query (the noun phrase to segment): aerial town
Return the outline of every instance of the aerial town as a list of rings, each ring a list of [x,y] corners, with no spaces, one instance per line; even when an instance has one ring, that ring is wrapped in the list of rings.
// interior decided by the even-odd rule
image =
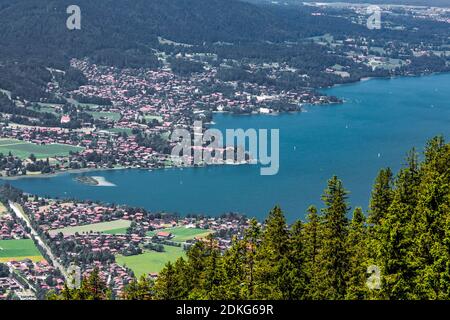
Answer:
[[[136,276],[146,275],[153,278],[157,277],[159,262],[162,266],[168,261],[172,261],[180,256],[196,241],[208,241],[208,235],[213,235],[220,250],[226,250],[230,245],[233,237],[242,237],[249,220],[241,216],[232,214],[214,218],[208,217],[181,217],[165,213],[151,213],[143,209],[115,206],[98,203],[51,199],[23,194],[18,202],[4,202],[0,216],[0,249],[14,253],[16,257],[0,258],[0,299],[42,299],[52,292],[56,293],[62,290],[68,275],[67,270],[73,264],[80,268],[82,276],[88,275],[95,268],[99,269],[101,277],[107,282],[114,297],[120,297],[126,285]],[[21,249],[16,251],[10,247],[12,242],[20,241]],[[148,266],[142,268],[142,263],[159,259],[155,266],[148,262]]]
[[[32,61],[13,63],[0,57],[0,178],[5,185],[0,186],[0,300],[29,300],[44,299],[63,290],[73,275],[68,270],[78,270],[83,278],[97,270],[114,298],[120,299],[127,285],[134,279],[144,275],[154,280],[166,264],[186,255],[192,244],[213,241],[223,253],[230,248],[233,239],[241,239],[253,220],[234,212],[224,212],[222,216],[190,215],[186,216],[123,205],[29,194],[11,187],[8,182],[15,179],[52,176],[60,173],[131,169],[149,171],[187,165],[173,162],[171,151],[176,142],[170,137],[175,128],[193,130],[194,122],[201,121],[204,130],[215,125],[213,115],[221,114],[275,117],[282,113],[308,112],[309,108],[339,107],[345,99],[322,92],[327,88],[377,78],[423,75],[450,71],[450,47],[448,40],[449,8],[380,5],[384,28],[370,33],[366,29],[342,30],[336,24],[336,31],[277,42],[256,40],[249,43],[218,41],[199,44],[178,42],[158,35],[150,50],[155,59],[153,65],[134,65],[125,58],[125,63],[97,53],[81,57],[65,53],[67,65],[63,67],[36,64]],[[337,18],[344,26],[366,27],[367,5],[334,3],[305,3],[310,18],[318,17]],[[76,181],[83,184],[94,185],[102,183],[92,177],[79,176]],[[16,68],[33,70],[22,79]],[[119,58],[127,55],[115,47],[113,51]],[[230,163],[224,160],[214,163],[221,166]],[[282,5],[273,0],[271,5]]]
[[[78,106],[73,114],[64,114],[64,104],[38,102],[21,108],[59,117],[60,125],[52,126],[29,125],[14,123],[9,115],[5,114],[4,122],[0,127],[0,151],[9,150],[3,154],[0,168],[2,176],[6,177],[40,173],[48,174],[72,169],[157,168],[173,165],[168,157],[171,143],[168,138],[173,128],[191,128],[193,120],[201,120],[206,124],[211,121],[211,112],[248,112],[269,113],[283,111],[274,109],[273,101],[281,99],[289,101],[289,111],[301,111],[301,104],[318,104],[338,102],[335,98],[317,94],[312,91],[298,92],[275,92],[273,88],[253,85],[240,92],[236,92],[233,97],[225,97],[221,92],[201,93],[205,86],[212,86],[216,71],[212,70],[187,78],[177,76],[168,70],[124,69],[100,66],[85,61],[73,60],[71,65],[85,75],[89,83],[69,93],[71,97],[82,97],[82,101],[94,101],[107,104],[80,103],[72,98],[66,99]],[[93,121],[82,121],[76,128],[66,127],[82,115],[89,115]],[[62,94],[57,83],[49,82],[48,90],[58,96]],[[16,147],[30,150],[29,154],[17,158],[13,151]],[[247,91],[258,90],[259,95],[247,93]],[[35,154],[31,145],[40,146]],[[52,145],[56,147],[54,152],[49,150]]]

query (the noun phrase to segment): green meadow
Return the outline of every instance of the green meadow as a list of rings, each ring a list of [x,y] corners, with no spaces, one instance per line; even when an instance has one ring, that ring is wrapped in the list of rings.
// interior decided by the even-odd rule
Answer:
[[[65,235],[72,235],[76,233],[82,234],[91,233],[89,232],[97,233],[120,234],[125,234],[127,230],[131,224],[131,222],[127,220],[117,220],[113,221],[91,224],[64,228],[52,230],[50,232],[51,235],[57,234],[61,232]]]
[[[22,260],[26,258],[30,259],[34,261],[40,261],[44,259],[32,240],[30,239],[21,239],[19,240],[0,240],[0,262],[4,262],[13,261],[13,260],[18,261]]]
[[[129,267],[135,274],[135,276],[139,277],[142,275],[150,273],[159,273],[163,269],[167,262],[172,262],[176,261],[180,257],[184,257],[185,255],[184,250],[180,247],[169,246],[165,245],[165,252],[147,251],[139,255],[130,256],[116,255],[116,262],[121,265]]]
[[[126,128],[116,127],[115,128],[107,129],[106,131],[114,133],[126,133],[128,135],[132,135],[132,131],[134,131],[130,128]]]
[[[78,152],[84,149],[81,147],[73,146],[62,144],[55,144],[39,145],[24,141],[13,139],[0,139],[0,153],[6,155],[10,152],[15,156],[24,159],[28,158],[30,154],[34,154],[38,159],[48,158],[58,156],[67,156],[71,152]]]
[[[128,227],[122,227],[124,228],[119,228],[108,230],[103,231],[102,233],[116,235],[126,234],[126,233],[128,229]]]
[[[115,112],[111,112],[93,111],[86,112],[93,116],[94,120],[95,119],[105,118],[113,121],[117,121],[120,120],[121,116],[120,113]]]
[[[32,110],[44,113],[51,113],[55,115],[60,115],[61,112],[58,112],[56,108],[60,108],[64,105],[60,104],[46,103],[39,103],[41,102],[37,103],[39,106],[39,108],[34,108],[36,107],[29,108]]]

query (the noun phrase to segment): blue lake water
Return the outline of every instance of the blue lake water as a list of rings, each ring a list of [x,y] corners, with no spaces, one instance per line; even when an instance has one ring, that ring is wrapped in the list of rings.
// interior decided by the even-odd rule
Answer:
[[[388,166],[397,171],[404,162],[406,152],[415,145],[421,151],[427,139],[438,134],[443,134],[447,139],[450,135],[450,74],[421,77],[373,80],[327,89],[326,93],[344,98],[346,102],[342,105],[316,106],[306,107],[306,112],[273,116],[247,116],[217,115],[214,120],[217,128],[280,128],[280,169],[278,174],[273,176],[260,176],[258,166],[220,166],[200,168],[155,170],[151,172],[142,170],[120,170],[89,173],[90,176],[101,176],[118,186],[114,187],[94,187],[81,184],[72,179],[78,174],[66,174],[48,178],[21,179],[9,182],[17,187],[34,194],[95,200],[143,207],[155,211],[177,212],[181,214],[200,213],[216,215],[232,211],[239,212],[262,219],[275,204],[279,204],[286,213],[289,220],[304,216],[306,208],[311,204],[320,205],[320,197],[328,179],[335,173],[343,180],[346,188],[351,191],[350,200],[352,207],[359,206],[367,208],[372,183],[379,169]]]

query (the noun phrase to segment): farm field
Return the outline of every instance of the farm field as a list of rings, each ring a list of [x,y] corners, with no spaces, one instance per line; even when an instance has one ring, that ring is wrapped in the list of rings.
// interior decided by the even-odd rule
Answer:
[[[57,144],[39,145],[28,142],[18,140],[14,139],[0,139],[0,153],[6,155],[10,152],[14,155],[23,159],[29,158],[30,154],[34,154],[38,158],[43,158],[59,156],[65,156],[69,155],[70,151],[75,152],[83,150],[83,148],[79,147],[61,144]]]
[[[157,232],[163,231],[172,233],[175,237],[171,239],[171,241],[180,242],[184,242],[188,240],[195,239],[193,238],[198,237],[202,238],[205,237],[209,234],[213,232],[211,231],[206,229],[194,228],[187,228],[183,226],[179,227],[169,228],[158,230]],[[155,235],[156,231],[151,231],[146,234],[150,236],[151,236]]]
[[[165,251],[166,252],[147,251],[142,254],[133,256],[116,255],[116,262],[121,265],[125,265],[131,269],[132,269],[135,274],[135,276],[139,277],[144,274],[153,273],[159,273],[164,267],[167,262],[172,262],[176,261],[179,257],[183,257],[186,255],[181,247],[168,246],[164,245]]]
[[[19,240],[0,240],[0,262],[6,262],[14,260],[22,260],[26,258],[30,259],[34,261],[40,261],[44,260],[41,254],[34,244],[33,240],[29,239],[21,239]]]
[[[61,232],[65,235],[72,235],[78,232],[80,234],[92,232],[97,233],[120,234],[125,233],[127,229],[131,224],[131,222],[127,220],[116,220],[114,221],[104,222],[98,223],[79,226],[63,228],[59,229],[51,230],[48,232],[52,235],[57,234]]]

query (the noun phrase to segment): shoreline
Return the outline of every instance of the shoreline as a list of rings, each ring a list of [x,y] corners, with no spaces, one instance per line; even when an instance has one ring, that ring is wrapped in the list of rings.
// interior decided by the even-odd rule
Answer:
[[[157,171],[156,170],[180,169],[199,168],[207,167],[207,165],[201,166],[189,165],[191,166],[171,166],[152,168],[125,167],[105,168],[92,168],[74,169],[62,171],[57,172],[48,174],[41,174],[25,175],[4,177],[0,177],[0,182],[1,180],[8,181],[14,181],[23,179],[44,178],[51,178],[62,175],[69,174],[77,174],[101,172],[111,171],[132,170]],[[91,186],[118,186],[108,181],[97,181],[103,179],[103,177],[95,176],[89,176],[95,180],[99,183]],[[238,163],[234,164],[230,163],[214,164],[210,166],[222,166],[226,165],[230,166],[241,165],[246,165],[250,164],[246,162],[244,163]]]
[[[55,173],[38,174],[26,175],[14,176],[0,177],[0,180],[10,181],[22,179],[43,178],[52,178],[60,175],[69,174],[76,174],[96,172],[109,171],[117,170],[134,169],[143,169],[141,168],[133,168],[121,167],[118,167],[114,168],[91,168],[73,169],[61,171],[53,172]]]
[[[179,168],[196,168],[196,166],[166,166],[168,167],[148,168],[126,167],[102,168],[90,168],[72,169],[50,173],[29,174],[25,175],[11,176],[0,177],[0,180],[11,181],[22,179],[43,178],[52,178],[59,175],[70,174],[76,174],[97,172],[132,169],[152,171],[155,170]],[[315,89],[318,90],[324,90],[326,95],[326,91],[336,87],[355,85],[374,80],[391,80],[400,78],[429,77],[444,75],[449,75],[450,71],[436,72],[424,74],[412,75],[399,75],[387,77],[364,77],[356,81],[347,83],[337,84],[327,87]],[[230,115],[231,116],[278,116],[284,114],[295,114],[305,112],[302,108],[298,111],[282,112],[274,112],[269,114],[259,113],[238,114],[227,111],[213,111],[213,113]],[[344,98],[341,102],[326,103],[321,105],[306,104],[301,107],[310,106],[315,107],[343,104],[346,102]],[[97,186],[102,186],[100,181]],[[108,181],[106,186],[111,186]],[[209,123],[209,125],[217,124],[213,121],[214,124]],[[226,163],[219,165],[227,165]]]
[[[435,72],[419,74],[401,75],[396,75],[385,77],[363,77],[356,81],[345,83],[340,83],[325,87],[318,88],[315,90],[319,90],[320,93],[323,90],[327,90],[332,89],[337,87],[353,85],[366,82],[373,80],[392,80],[402,78],[409,79],[407,78],[424,77],[429,77],[434,76],[445,75],[450,74],[450,71],[443,71],[439,72]]]

